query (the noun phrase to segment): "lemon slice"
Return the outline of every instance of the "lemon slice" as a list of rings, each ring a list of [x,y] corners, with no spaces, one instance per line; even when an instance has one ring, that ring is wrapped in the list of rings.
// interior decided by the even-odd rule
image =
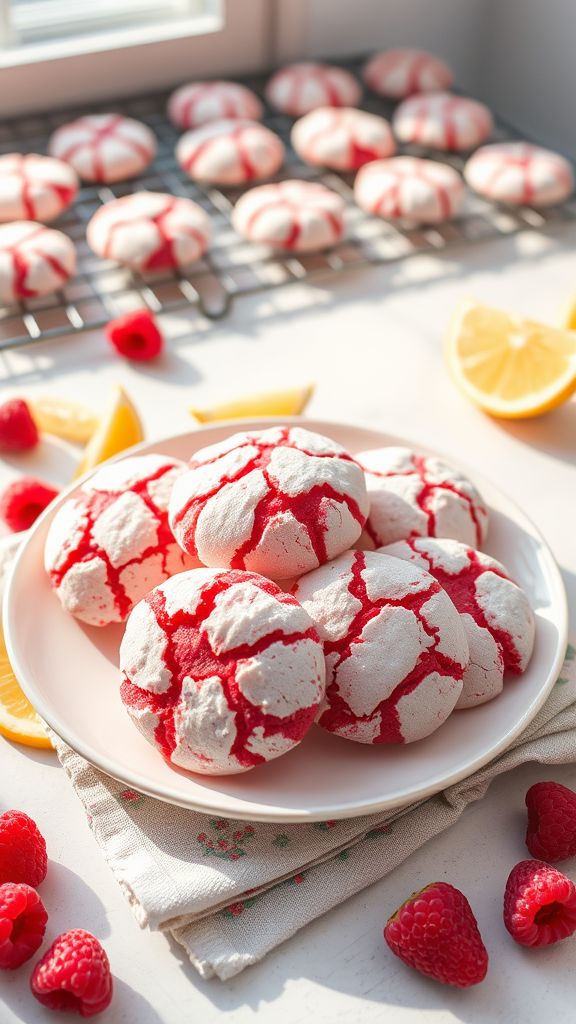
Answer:
[[[122,388],[118,385],[110,406],[100,421],[97,429],[90,440],[74,475],[74,479],[82,476],[102,462],[143,440],[144,434],[140,419],[134,406]]]
[[[190,408],[190,414],[202,423],[228,419],[247,418],[254,416],[289,416],[301,414],[312,396],[314,389],[313,384],[303,387],[247,396],[238,400],[210,407],[199,408],[195,407]]]
[[[0,630],[0,734],[12,740],[32,747],[51,748],[52,746],[39,717],[21,689],[15,677],[8,659],[3,636]]]
[[[576,296],[574,295],[566,312],[563,325],[566,330],[576,331]]]
[[[80,444],[87,444],[97,428],[99,420],[95,414],[81,405],[64,399],[45,397],[40,397],[29,402],[33,417],[40,431],[49,433],[66,440]]]
[[[502,311],[469,302],[456,313],[448,333],[445,350],[447,363],[457,385],[480,408],[494,416],[506,418],[522,418],[535,416],[553,409],[571,396],[576,389],[576,333],[513,317]]]

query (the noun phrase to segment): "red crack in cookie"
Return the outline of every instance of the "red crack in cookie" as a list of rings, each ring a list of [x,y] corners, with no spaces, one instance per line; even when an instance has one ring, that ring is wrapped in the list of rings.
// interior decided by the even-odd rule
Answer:
[[[279,427],[266,430],[235,434],[223,442],[198,451],[191,460],[189,469],[177,482],[170,501],[170,522],[175,536],[183,548],[206,565],[252,570],[275,579],[288,579],[314,568],[350,547],[359,537],[369,508],[362,471],[346,451],[330,439],[297,427]]]
[[[303,160],[312,165],[324,166],[340,170],[354,170],[371,161],[388,156],[395,152],[396,147],[389,123],[382,117],[353,108],[337,109],[331,107],[323,107],[311,111],[294,124],[291,134],[293,147]]]
[[[366,524],[364,538],[368,547],[377,547],[416,536],[436,536],[452,538],[479,548],[487,536],[488,512],[479,492],[466,476],[437,457],[420,455],[407,448],[392,446],[358,453],[355,457],[365,471],[371,512]]]
[[[358,205],[369,213],[392,220],[405,219],[418,223],[440,223],[454,216],[460,208],[464,194],[464,184],[459,174],[448,165],[433,161],[402,156],[386,160],[376,161],[362,168],[356,178],[354,186],[354,196]]]
[[[380,95],[396,99],[400,99],[414,94],[432,92],[449,89],[453,80],[452,72],[444,61],[432,54],[416,49],[393,49],[378,53],[368,60],[362,69],[362,77],[369,88]]]
[[[211,122],[184,134],[176,146],[176,157],[183,170],[194,180],[225,185],[235,185],[270,177],[278,171],[284,159],[284,147],[279,137],[256,121],[227,119]]]
[[[321,184],[295,180],[260,186],[249,191],[240,198],[233,212],[232,223],[237,232],[247,239],[278,248],[294,251],[311,251],[324,249],[339,241],[343,233],[345,203],[339,195]]]
[[[241,84],[228,81],[208,81],[187,84],[180,87],[173,92],[168,101],[168,115],[176,126],[183,129],[192,129],[212,121],[224,119],[239,119],[260,120],[263,113],[262,105],[254,92]]]
[[[471,188],[481,195],[493,200],[518,205],[548,206],[563,202],[572,192],[574,185],[572,167],[567,160],[555,152],[524,142],[512,142],[484,146],[467,161],[464,171],[465,178]]]
[[[78,179],[73,169],[62,161],[36,154],[24,154],[12,153],[0,157],[0,222],[8,222],[22,219],[34,221],[51,221],[70,205],[75,199],[78,189]]]
[[[134,119],[117,114],[99,114],[81,117],[58,128],[51,137],[49,144],[50,154],[69,163],[83,180],[99,183],[112,183],[136,176],[146,168],[155,156],[156,140],[152,131],[144,124]]]
[[[76,267],[76,252],[72,241],[61,232],[30,221],[17,221],[0,227],[0,301],[5,303],[42,296],[58,290],[74,274]]]
[[[355,107],[359,103],[362,93],[360,85],[350,72],[340,67],[320,63],[304,62],[290,65],[277,71],[268,81],[265,92],[268,102],[279,111],[292,116],[301,116],[318,107]]]
[[[185,466],[182,462],[159,455],[133,456],[103,468],[87,481],[79,491],[59,508],[50,525],[44,551],[45,567],[51,582],[65,610],[90,625],[101,626],[124,620],[134,606],[150,589],[170,576],[199,563],[183,554],[176,543],[168,524],[167,505],[174,482]]]
[[[532,654],[535,632],[534,617],[526,595],[508,576],[503,566],[493,558],[457,541],[421,537],[392,544],[382,549],[383,553],[409,561],[428,571],[443,587],[460,613],[468,641],[471,661],[464,674],[462,693],[457,703],[457,708],[468,708],[484,703],[499,695],[502,690],[505,670],[518,674],[525,670]]]
[[[488,139],[493,127],[493,121],[489,109],[478,101],[442,92],[414,96],[402,102],[396,111],[393,120],[393,128],[398,139],[403,142],[416,144],[441,150],[454,151],[466,150],[476,146]]]
[[[205,251],[211,238],[211,225],[208,216],[198,204],[187,198],[152,192],[138,192],[107,203],[98,210],[87,226],[87,241],[97,255],[141,271],[156,271],[189,264],[199,259]]]
[[[326,655],[326,698],[318,721],[322,727],[347,739],[370,744],[412,742],[423,738],[441,726],[454,708],[462,690],[463,673],[468,663],[468,644],[458,612],[437,581],[422,569],[380,553],[350,551],[300,579],[293,592],[316,624]]]
[[[286,753],[301,741],[313,722],[324,693],[325,670],[322,646],[310,617],[292,597],[282,592],[276,585],[253,573],[198,568],[171,578],[147,595],[130,614],[120,650],[120,664],[124,677],[120,693],[132,719],[148,741],[157,747],[168,761],[181,768],[212,775],[241,772]]]

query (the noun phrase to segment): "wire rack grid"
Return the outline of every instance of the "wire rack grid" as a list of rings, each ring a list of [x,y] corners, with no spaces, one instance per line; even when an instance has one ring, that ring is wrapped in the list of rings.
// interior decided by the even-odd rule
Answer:
[[[295,154],[289,141],[293,119],[275,113],[265,104],[264,123],[280,136],[286,147],[286,161],[277,180],[293,177],[322,182],[345,199],[347,231],[343,240],[327,251],[310,254],[285,254],[242,240],[231,227],[230,214],[243,189],[204,187],[189,180],[176,163],[174,152],[179,135],[165,114],[168,93],[157,94],[93,106],[83,112],[119,112],[147,123],[159,140],[155,160],[139,178],[109,186],[83,186],[75,203],[52,224],[67,233],[77,246],[78,272],[58,293],[0,309],[0,351],[101,326],[118,314],[144,305],[157,314],[195,306],[202,315],[215,319],[226,315],[235,297],[332,274],[341,270],[402,260],[424,251],[440,251],[454,245],[472,245],[488,238],[509,235],[526,228],[538,228],[576,218],[576,197],[557,207],[537,210],[529,207],[503,208],[468,193],[458,218],[435,227],[418,227],[391,223],[364,213],[354,204],[352,188],[353,176],[306,166]],[[159,274],[138,274],[99,259],[89,250],[85,238],[87,222],[103,203],[141,189],[165,192],[194,199],[211,215],[214,237],[209,253],[191,267]],[[75,109],[34,117],[26,117],[0,123],[0,152],[46,152],[49,136],[59,126],[79,114]],[[439,159],[462,171],[467,155],[432,152],[417,146],[401,146],[401,152]],[[394,105],[378,96],[366,95],[362,108],[390,118]],[[521,137],[512,127],[497,119],[493,140],[500,141]],[[266,76],[242,80],[262,97]],[[361,60],[339,62],[358,74]]]

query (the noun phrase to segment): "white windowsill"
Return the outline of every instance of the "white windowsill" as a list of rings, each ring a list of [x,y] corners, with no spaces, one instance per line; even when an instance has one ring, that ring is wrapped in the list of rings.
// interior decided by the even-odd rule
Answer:
[[[163,24],[149,24],[138,27],[129,27],[111,32],[99,32],[87,36],[16,47],[0,52],[0,69],[20,66],[103,52],[152,43],[214,34],[223,30],[223,19],[217,15],[209,14],[175,20],[171,20]]]

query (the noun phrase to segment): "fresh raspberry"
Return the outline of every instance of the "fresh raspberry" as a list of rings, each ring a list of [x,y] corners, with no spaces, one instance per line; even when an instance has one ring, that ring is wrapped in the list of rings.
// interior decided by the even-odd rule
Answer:
[[[18,532],[28,529],[49,504],[58,496],[59,491],[51,485],[33,477],[25,476],[8,485],[0,496],[0,517],[13,532]]]
[[[15,969],[29,959],[41,945],[45,932],[48,916],[44,906],[35,889],[24,883],[5,883],[0,886],[0,969]]]
[[[561,861],[576,854],[576,793],[568,788],[558,783],[550,781],[535,784],[528,790],[525,800],[528,811],[528,823],[526,837],[526,844],[532,856],[547,861]]]
[[[127,314],[110,321],[106,327],[107,338],[119,354],[136,361],[148,361],[157,357],[163,349],[164,338],[157,325],[154,315],[148,309],[142,309]]]
[[[7,451],[25,451],[34,448],[40,439],[37,427],[26,402],[21,399],[13,399],[0,405],[0,450]]]
[[[35,888],[43,881],[46,875],[48,861],[45,840],[34,821],[24,812],[16,810],[10,810],[0,815],[0,883],[6,882],[25,883]]]
[[[463,893],[448,883],[434,882],[409,897],[388,920],[384,932],[384,938],[393,953],[409,966],[443,983],[463,988],[477,984],[485,978],[488,966],[488,955],[480,934],[477,923],[469,903]]]
[[[107,954],[97,939],[83,929],[75,929],[59,935],[35,968],[30,982],[32,992],[39,1002],[50,1009],[76,1012],[85,1017],[91,1017],[103,1011],[112,1001],[113,983]]]
[[[547,945],[568,937],[576,930],[576,887],[570,879],[557,869],[539,860],[524,860],[514,867],[508,878],[504,898],[504,924],[516,942],[522,945],[531,946]]]

